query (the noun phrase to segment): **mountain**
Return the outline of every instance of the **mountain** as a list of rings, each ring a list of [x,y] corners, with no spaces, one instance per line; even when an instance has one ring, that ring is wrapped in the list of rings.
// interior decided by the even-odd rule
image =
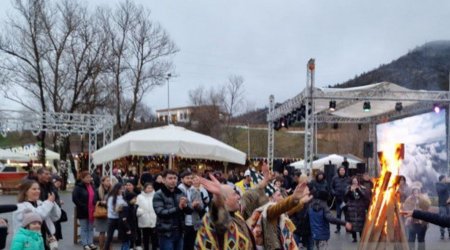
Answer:
[[[384,81],[391,82],[411,89],[420,90],[449,90],[450,54],[450,41],[433,41],[416,48],[409,52],[405,55],[395,60],[388,64],[382,65],[376,69],[358,76],[353,79],[333,86],[343,88],[361,86]]]

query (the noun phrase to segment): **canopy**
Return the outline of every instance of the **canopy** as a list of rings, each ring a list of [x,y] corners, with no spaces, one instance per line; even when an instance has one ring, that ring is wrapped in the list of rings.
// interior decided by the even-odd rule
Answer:
[[[129,132],[93,153],[92,155],[94,164],[100,164],[131,155],[144,156],[159,154],[170,155],[175,155],[180,157],[212,160],[229,162],[241,164],[245,164],[246,154],[226,144],[211,137],[188,130],[182,127],[171,125]]]
[[[340,166],[344,160],[344,157],[336,154],[330,154],[330,155],[320,158],[317,160],[313,161],[312,168],[315,169],[319,169],[323,170],[324,166],[325,165],[330,163],[333,164]],[[361,161],[356,159],[348,158],[347,156],[347,161],[349,162],[350,168],[356,168],[356,164],[363,162]],[[290,166],[292,166],[298,169],[304,168],[304,160],[302,160],[290,164]]]
[[[38,153],[39,147],[36,145],[30,144],[32,145],[27,145],[19,147],[15,147],[8,150],[11,152],[25,155],[29,157],[28,160],[31,158],[31,160],[38,160]],[[46,160],[58,160],[60,159],[60,155],[52,150],[46,149],[45,152]]]
[[[22,154],[13,152],[9,150],[0,149],[0,160],[5,160],[22,161],[29,161],[30,159],[31,158],[26,155]]]

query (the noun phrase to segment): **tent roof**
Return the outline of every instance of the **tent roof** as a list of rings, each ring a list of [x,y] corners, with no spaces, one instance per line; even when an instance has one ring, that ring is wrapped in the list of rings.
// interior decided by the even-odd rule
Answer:
[[[35,145],[26,145],[22,147],[16,147],[9,149],[7,149],[11,152],[17,153],[25,155],[30,157],[28,159],[34,160],[38,160],[38,153],[39,147]],[[53,151],[46,148],[45,152],[46,156],[45,154],[47,160],[59,160],[61,156],[57,153]]]
[[[28,161],[31,159],[27,155],[13,152],[10,150],[8,150],[0,149],[0,160],[5,160],[22,161]]]
[[[213,160],[245,164],[246,154],[226,144],[211,137],[185,129],[185,128],[172,125],[159,127],[129,132],[116,140],[93,153],[93,160],[94,164],[98,164],[110,161],[131,155],[145,156],[157,154],[174,155],[181,157]]]
[[[335,154],[331,154],[326,156],[325,156],[314,161],[312,165],[314,170],[315,169],[323,169],[323,166],[330,163],[340,166],[344,159],[344,157],[340,155]],[[292,166],[298,169],[304,168],[304,160],[302,160],[290,164],[290,166]],[[350,158],[346,156],[349,163],[351,167],[356,167],[356,164],[362,162],[361,160]]]
[[[362,109],[365,99],[361,97],[361,100],[357,101],[342,100],[336,99],[336,106],[338,107],[335,111],[330,113],[334,116],[349,118],[363,118],[377,116],[387,113],[393,110],[397,101],[389,101],[383,100],[379,101],[375,100],[370,100],[371,108],[370,112],[366,112]],[[324,95],[335,94],[352,93],[352,95],[359,95],[363,97],[370,96],[370,93],[388,92],[397,91],[411,91],[410,89],[388,82],[382,82],[359,87],[347,88],[316,88],[317,92]],[[316,113],[324,112],[324,111],[328,112],[330,99],[315,99],[315,105]],[[416,101],[403,102],[402,101],[403,108],[417,103]]]

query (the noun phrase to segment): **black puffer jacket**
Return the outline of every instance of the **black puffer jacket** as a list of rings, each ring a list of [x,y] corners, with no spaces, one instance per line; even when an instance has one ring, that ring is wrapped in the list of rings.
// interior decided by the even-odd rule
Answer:
[[[312,193],[314,193],[320,191],[324,191],[330,194],[330,188],[327,181],[326,182],[325,176],[323,172],[319,170],[317,174],[316,173],[316,178],[311,183]],[[322,174],[323,178],[322,180],[318,180],[318,176]]]
[[[80,219],[86,219],[89,217],[88,214],[88,193],[86,185],[82,182],[78,182],[75,186],[75,187],[72,193],[72,200],[73,202],[76,206],[77,218]],[[95,188],[93,183],[92,186],[93,190],[94,188],[94,197],[92,206],[95,206],[97,199],[98,201],[98,195],[96,191],[95,193]]]
[[[172,232],[181,232],[184,224],[185,219],[184,214],[188,214],[192,213],[192,209],[188,206],[182,210],[179,209],[179,204],[181,197],[185,197],[182,191],[176,187],[172,193],[164,184],[160,190],[155,193],[153,200],[153,207],[157,216],[157,221],[156,228],[159,234],[162,234],[170,238]]]
[[[348,222],[352,223],[352,232],[362,232],[364,225],[366,215],[368,199],[368,195],[366,189],[363,187],[356,188],[356,191],[351,191],[350,186],[349,186],[346,193],[345,197],[345,201],[347,206],[345,212],[345,217]]]
[[[331,194],[336,197],[336,198],[338,201],[342,201],[349,185],[350,184],[350,180],[346,175],[342,176],[338,175],[333,177],[331,185]]]

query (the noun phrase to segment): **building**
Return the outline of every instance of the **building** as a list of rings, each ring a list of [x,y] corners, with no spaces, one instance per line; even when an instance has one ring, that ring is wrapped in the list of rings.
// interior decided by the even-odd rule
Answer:
[[[192,112],[195,107],[193,106],[189,106],[185,107],[179,107],[175,108],[167,109],[156,110],[156,116],[158,121],[161,122],[167,122],[168,117],[170,112],[171,119],[171,123],[188,123],[190,120]]]

